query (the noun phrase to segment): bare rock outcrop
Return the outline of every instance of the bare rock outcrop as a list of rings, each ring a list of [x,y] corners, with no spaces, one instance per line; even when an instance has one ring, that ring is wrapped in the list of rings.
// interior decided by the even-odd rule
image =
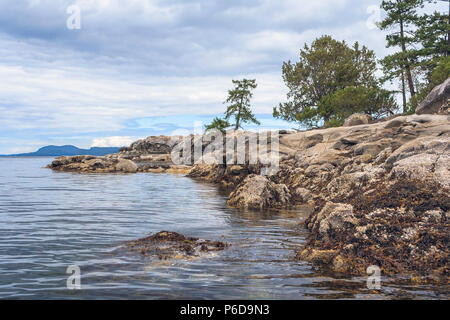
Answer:
[[[134,142],[128,147],[121,148],[119,152],[123,158],[126,158],[135,161],[141,159],[146,156],[153,155],[169,155],[173,147],[180,142],[184,138],[181,136],[151,136],[144,139],[138,140]],[[153,157],[148,157],[151,159]],[[158,156],[154,156],[155,158]]]
[[[58,171],[64,171],[86,173],[96,173],[115,172],[117,171],[116,166],[118,163],[117,159],[107,157],[103,157],[89,156],[84,155],[82,156],[66,156],[58,157],[50,164],[46,167],[53,170]]]
[[[119,153],[107,155],[103,157],[93,156],[81,156],[59,157],[46,167],[58,171],[67,171],[85,173],[132,173],[141,172],[160,173],[165,172],[179,174],[186,174],[191,170],[191,166],[174,164],[172,161],[170,153],[173,147],[182,140],[181,136],[168,137],[166,136],[152,136],[145,139],[139,140],[131,144],[129,147],[121,148]]]
[[[450,77],[445,82],[435,87],[428,95],[425,99],[416,109],[416,114],[448,114],[450,93]]]

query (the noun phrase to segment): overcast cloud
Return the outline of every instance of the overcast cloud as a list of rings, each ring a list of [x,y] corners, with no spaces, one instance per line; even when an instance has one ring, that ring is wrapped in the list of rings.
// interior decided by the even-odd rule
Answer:
[[[285,99],[286,90],[281,78],[281,66],[284,61],[297,59],[299,49],[317,37],[328,34],[339,40],[357,41],[373,49],[380,58],[388,53],[382,32],[366,24],[378,14],[368,8],[379,5],[379,0],[320,0],[314,1],[292,0],[216,0],[94,0],[0,0],[0,154],[30,151],[47,144],[74,144],[81,147],[127,144],[132,140],[154,134],[169,134],[177,129],[191,130],[195,121],[207,121],[224,111],[223,102],[234,78],[256,78],[258,84],[253,101],[255,112],[261,117],[264,128],[287,128],[295,126],[271,119],[272,108]],[[71,4],[81,8],[81,30],[70,30],[66,27],[67,9]]]

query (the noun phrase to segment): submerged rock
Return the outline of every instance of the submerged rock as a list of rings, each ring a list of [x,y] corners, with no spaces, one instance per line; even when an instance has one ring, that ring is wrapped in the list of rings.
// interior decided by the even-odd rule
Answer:
[[[128,242],[127,247],[133,251],[145,256],[155,257],[161,260],[173,259],[184,259],[198,257],[206,253],[224,250],[230,246],[228,243],[201,239],[194,237],[188,237],[176,232],[162,231],[144,238]]]

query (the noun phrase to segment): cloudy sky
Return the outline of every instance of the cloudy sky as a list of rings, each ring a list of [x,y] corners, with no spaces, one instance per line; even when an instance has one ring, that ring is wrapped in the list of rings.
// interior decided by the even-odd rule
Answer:
[[[32,151],[44,145],[74,144],[81,147],[126,145],[138,138],[154,135],[186,132],[224,112],[224,101],[232,79],[255,78],[258,84],[253,101],[254,109],[264,128],[289,128],[295,125],[272,119],[271,115],[272,108],[285,99],[286,90],[281,77],[281,66],[284,61],[297,59],[299,49],[317,37],[328,34],[339,40],[357,41],[373,49],[380,58],[389,52],[385,47],[384,34],[372,25],[384,13],[377,11],[380,0],[226,0],[0,0],[0,154]],[[80,8],[80,29],[71,29],[66,26],[77,22],[70,17]],[[445,3],[436,6],[446,7]]]

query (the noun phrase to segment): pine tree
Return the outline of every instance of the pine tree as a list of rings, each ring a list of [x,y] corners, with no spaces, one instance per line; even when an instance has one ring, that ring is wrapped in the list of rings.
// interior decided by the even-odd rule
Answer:
[[[235,130],[242,128],[242,123],[247,123],[252,122],[259,125],[260,123],[255,117],[251,111],[250,107],[250,100],[253,96],[252,89],[255,89],[257,87],[256,80],[242,79],[244,80],[232,80],[233,85],[234,83],[234,88],[228,91],[228,97],[224,104],[230,104],[227,108],[225,115],[226,120],[233,116],[235,117],[235,125],[234,123]]]
[[[375,55],[373,51],[360,46],[357,42],[350,48],[345,41],[338,41],[328,36],[323,36],[313,41],[310,47],[306,44],[300,52],[300,60],[295,63],[287,62],[283,63],[282,71],[284,81],[289,90],[287,97],[288,101],[280,104],[273,111],[274,117],[289,121],[295,121],[308,127],[314,127],[322,124],[326,126],[333,126],[342,124],[345,118],[354,112],[362,112],[374,115],[375,117],[385,114],[390,114],[392,109],[396,108],[395,103],[391,98],[392,94],[380,87],[375,75],[377,68]]]
[[[450,44],[449,40],[450,26],[450,14],[435,11],[431,14],[425,14],[418,18],[417,23],[416,40],[421,44],[421,48],[417,50],[417,54],[421,60],[420,65],[426,75],[428,81],[430,81],[431,74],[440,62],[441,58],[446,56],[450,56]]]
[[[412,74],[412,70],[417,62],[417,52],[410,47],[417,41],[414,27],[418,21],[417,9],[423,6],[424,0],[391,0],[382,2],[381,8],[385,10],[387,15],[385,19],[381,22],[379,26],[381,30],[393,30],[386,37],[387,43],[387,47],[399,47],[401,51],[390,55],[386,56],[381,62],[385,76],[385,80],[391,80],[398,78],[406,77],[406,81],[408,85],[410,96],[413,97],[416,93]]]
[[[231,125],[229,122],[218,117],[215,117],[212,122],[208,125],[205,125],[205,132],[206,132],[210,130],[218,130],[223,133],[225,133],[226,128],[230,127]]]

